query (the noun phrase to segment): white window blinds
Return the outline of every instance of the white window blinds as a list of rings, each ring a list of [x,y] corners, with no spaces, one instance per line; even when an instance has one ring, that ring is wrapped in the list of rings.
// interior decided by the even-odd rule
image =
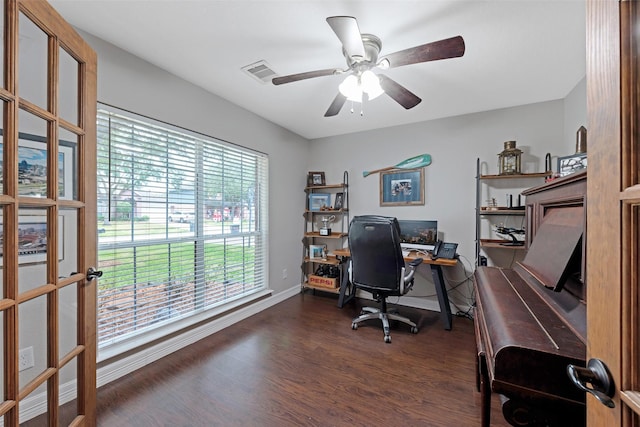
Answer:
[[[263,154],[110,108],[98,110],[98,217],[99,267],[104,273],[99,283],[98,308],[98,325],[99,343],[102,347],[235,300],[267,288],[267,220],[268,158]]]

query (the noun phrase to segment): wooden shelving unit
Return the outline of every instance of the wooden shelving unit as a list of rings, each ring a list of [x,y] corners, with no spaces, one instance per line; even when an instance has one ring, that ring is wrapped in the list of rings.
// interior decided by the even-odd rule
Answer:
[[[524,200],[521,200],[521,206],[517,207],[499,206],[482,206],[483,195],[482,182],[507,181],[521,182],[528,179],[541,180],[553,173],[549,171],[545,172],[504,175],[480,174],[481,166],[479,157],[477,162],[476,189],[476,265],[479,264],[481,255],[484,255],[482,250],[501,250],[522,251],[526,250],[526,245],[509,245],[513,240],[504,239],[486,238],[486,236],[482,236],[482,220],[496,221],[500,217],[510,218],[519,217],[525,218],[526,212],[524,205]],[[519,187],[514,184],[514,188]]]
[[[342,183],[334,184],[307,186],[304,190],[307,196],[305,209],[303,213],[304,219],[303,243],[301,273],[302,293],[306,288],[331,293],[339,293],[342,276],[342,265],[339,259],[332,254],[332,250],[342,248],[348,235],[349,220],[348,197],[348,174],[345,170]],[[309,277],[314,274],[320,265],[324,265],[337,268],[339,272],[335,288],[309,283]],[[338,209],[332,209],[314,210],[310,204],[310,194],[330,194],[331,205],[335,207],[335,199],[337,193],[342,193],[342,207]],[[321,216],[335,216],[334,220],[330,225],[332,232],[328,235],[321,235],[319,225]],[[327,251],[326,258],[311,257],[309,250],[311,245],[327,245]]]

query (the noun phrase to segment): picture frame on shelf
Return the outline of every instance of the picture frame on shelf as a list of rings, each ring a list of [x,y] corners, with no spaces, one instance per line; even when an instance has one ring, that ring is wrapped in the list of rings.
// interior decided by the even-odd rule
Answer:
[[[339,210],[343,209],[344,199],[344,194],[343,192],[339,192],[335,194],[335,199],[334,204],[333,206],[334,210]]]
[[[331,194],[327,193],[313,193],[309,195],[309,211],[315,211],[329,210],[331,206]]]
[[[575,172],[577,172],[587,168],[587,153],[578,153],[568,156],[558,157],[558,174],[561,176],[565,176]]]
[[[310,171],[309,173],[308,171],[307,182],[307,186],[309,187],[318,186],[322,186],[326,185],[325,177],[325,173],[324,172],[314,171]]]
[[[380,206],[400,206],[421,205],[425,205],[424,190],[424,168],[417,168],[419,169],[389,171],[380,173]]]
[[[309,258],[312,259],[325,259],[326,257],[326,245],[309,245]]]

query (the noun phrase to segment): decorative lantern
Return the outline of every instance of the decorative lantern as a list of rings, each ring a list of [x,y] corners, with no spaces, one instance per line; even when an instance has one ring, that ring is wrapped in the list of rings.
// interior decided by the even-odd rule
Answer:
[[[504,144],[504,150],[498,154],[499,160],[499,175],[508,175],[521,174],[521,159],[522,151],[516,148],[516,141],[506,141]]]

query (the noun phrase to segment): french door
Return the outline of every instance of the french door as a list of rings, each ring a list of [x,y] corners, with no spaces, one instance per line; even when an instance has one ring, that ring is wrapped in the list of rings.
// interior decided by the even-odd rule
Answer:
[[[640,426],[640,4],[634,1],[589,0],[587,4],[587,61],[588,147],[587,238],[588,244],[587,267],[588,293],[587,297],[588,357],[602,360],[608,368],[614,383],[613,408],[605,406],[592,397],[587,397],[587,414],[588,426]]]
[[[96,353],[96,281],[88,271],[96,262],[96,128],[96,54],[45,0],[2,0],[0,13],[4,31],[0,35],[0,94],[2,162],[2,191],[0,195],[1,247],[0,328],[1,362],[4,387],[0,392],[0,410],[5,426],[16,426],[25,420],[29,407],[46,402],[48,425],[95,425]],[[64,402],[71,402],[71,411],[60,411]]]

